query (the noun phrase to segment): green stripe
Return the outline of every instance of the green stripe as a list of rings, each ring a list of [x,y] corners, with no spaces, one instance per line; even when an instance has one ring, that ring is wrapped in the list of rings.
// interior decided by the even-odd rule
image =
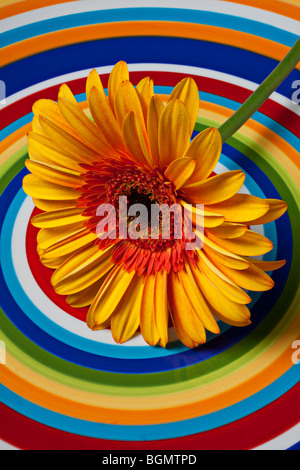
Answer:
[[[0,196],[8,185],[14,178],[24,167],[24,163],[28,156],[27,149],[27,145],[17,152],[3,164],[0,168]]]

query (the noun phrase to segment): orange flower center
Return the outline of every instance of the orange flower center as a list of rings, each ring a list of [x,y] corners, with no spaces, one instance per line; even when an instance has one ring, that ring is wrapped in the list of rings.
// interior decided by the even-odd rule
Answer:
[[[116,244],[113,252],[112,261],[117,264],[122,264],[127,271],[137,270],[139,274],[145,273],[149,274],[163,270],[169,271],[172,267],[176,272],[183,268],[185,252],[185,238],[182,224],[176,224],[174,212],[169,211],[170,237],[164,238],[162,234],[162,213],[159,214],[158,235],[153,237],[151,222],[151,217],[153,205],[169,208],[177,203],[176,197],[172,183],[166,181],[160,173],[156,170],[146,173],[136,169],[127,167],[123,171],[119,168],[110,169],[110,175],[105,175],[105,168],[85,172],[85,185],[81,188],[82,194],[78,200],[78,204],[85,207],[83,214],[90,217],[86,224],[92,231],[96,231],[100,220],[108,214],[97,215],[97,210],[100,204],[108,204],[114,208],[115,226],[115,238],[102,238],[96,241],[100,249],[105,249],[108,245]],[[142,233],[146,233],[147,237],[140,236],[133,240],[128,234],[125,238],[120,235],[120,197],[126,196],[126,227],[135,219],[130,213],[130,208],[137,204],[141,205],[146,209],[147,215],[146,221],[137,228]],[[136,217],[140,215],[137,209]],[[193,256],[190,252],[186,254]]]

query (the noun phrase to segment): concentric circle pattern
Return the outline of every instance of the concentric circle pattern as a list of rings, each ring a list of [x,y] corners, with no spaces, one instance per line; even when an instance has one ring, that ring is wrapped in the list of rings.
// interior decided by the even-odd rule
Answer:
[[[50,282],[51,271],[40,264],[36,251],[36,232],[29,222],[35,206],[22,190],[22,180],[26,172],[24,161],[27,155],[27,134],[31,128],[32,104],[39,98],[57,99],[59,86],[66,81],[85,108],[85,79],[91,68],[97,68],[106,88],[110,69],[119,60],[127,60],[134,85],[145,75],[154,79],[156,93],[169,94],[173,86],[185,76],[193,76],[200,90],[201,110],[197,123],[197,131],[209,126],[219,126],[231,115],[284,56],[297,39],[300,29],[300,0],[254,0],[184,0],[162,1],[112,0],[107,3],[94,0],[64,2],[59,0],[27,0],[20,2],[9,1],[0,2],[1,29],[0,80],[6,84],[6,100],[0,103],[0,223],[1,235],[0,306],[0,344],[6,346],[6,364],[0,365],[0,439],[17,448],[30,449],[208,449],[299,448],[300,434],[299,366],[293,364],[293,346],[300,337],[299,239],[300,171],[300,106],[292,102],[295,82],[300,79],[300,64],[245,126],[224,145],[218,170],[243,168],[247,176],[243,191],[262,197],[285,199],[289,207],[288,213],[277,221],[260,228],[274,243],[274,249],[265,259],[287,259],[286,266],[272,275],[277,285],[272,291],[254,296],[251,308],[253,324],[241,329],[221,324],[221,335],[210,335],[206,344],[194,350],[183,347],[170,330],[171,342],[167,349],[146,346],[140,334],[122,346],[114,344],[109,331],[93,333],[85,325],[86,310],[69,308],[64,298],[53,293]]]

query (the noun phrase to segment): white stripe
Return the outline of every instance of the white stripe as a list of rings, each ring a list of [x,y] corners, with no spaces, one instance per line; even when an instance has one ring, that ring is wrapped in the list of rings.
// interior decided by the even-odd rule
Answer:
[[[13,450],[19,450],[19,449],[9,444],[4,441],[0,440],[0,451],[6,450],[4,451]]]
[[[142,2],[142,8],[146,7],[165,8],[173,8],[204,11],[211,11],[228,15],[232,15],[271,25],[275,27],[299,35],[299,22],[295,20],[276,13],[270,12],[259,8],[242,5],[226,1],[214,0],[185,0],[185,3],[180,0],[148,0]],[[27,12],[4,19],[1,23],[1,31],[5,32],[23,26],[32,24],[36,22],[83,12],[127,8],[141,8],[141,4],[140,0],[110,0],[108,3],[100,0],[80,0],[46,7]]]
[[[144,71],[167,72],[182,73],[219,80],[225,83],[229,83],[246,89],[250,91],[257,90],[258,84],[236,76],[208,69],[197,67],[172,64],[140,63],[138,64],[128,64],[129,70],[132,71]],[[90,69],[87,69],[59,76],[36,84],[6,98],[6,104],[7,106],[33,94],[50,87],[74,80],[84,78],[89,74]],[[293,102],[289,99],[275,91],[270,98],[275,102],[281,105],[300,116],[300,106]],[[110,73],[112,69],[113,65],[109,66],[98,67],[97,70],[100,75]],[[291,89],[291,97],[294,90]]]
[[[286,450],[292,447],[300,441],[300,424],[297,424],[296,426],[272,440],[252,450]]]

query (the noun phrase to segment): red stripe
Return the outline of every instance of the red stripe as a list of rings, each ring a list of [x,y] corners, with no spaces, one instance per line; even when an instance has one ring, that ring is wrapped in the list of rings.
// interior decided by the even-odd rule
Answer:
[[[256,447],[275,438],[298,424],[300,417],[300,403],[299,399],[300,389],[299,383],[284,395],[264,408],[242,419],[228,425],[209,431],[181,438],[155,441],[126,442],[105,440],[85,437],[63,432],[39,423],[23,416],[0,403],[0,422],[2,423],[0,431],[0,438],[21,449],[34,450],[179,450],[248,450]]]
[[[0,111],[1,122],[0,126],[0,130],[7,126],[18,119],[31,112],[33,104],[39,99],[45,98],[55,100],[57,100],[58,92],[61,85],[56,85],[40,91],[22,99],[6,107]],[[220,96],[242,103],[251,95],[251,91],[235,85],[211,78],[195,76],[191,75],[195,79],[201,94],[201,91],[214,94]],[[260,109],[261,112],[277,122],[300,138],[300,125],[299,127],[300,118],[294,113],[283,106],[269,99]],[[171,72],[130,72],[132,82],[135,84],[148,73],[156,84],[170,86],[174,86],[183,78],[190,75]],[[86,77],[85,78],[69,81],[68,84],[75,95],[85,92]],[[107,87],[108,78],[109,74],[101,75],[104,87]]]

